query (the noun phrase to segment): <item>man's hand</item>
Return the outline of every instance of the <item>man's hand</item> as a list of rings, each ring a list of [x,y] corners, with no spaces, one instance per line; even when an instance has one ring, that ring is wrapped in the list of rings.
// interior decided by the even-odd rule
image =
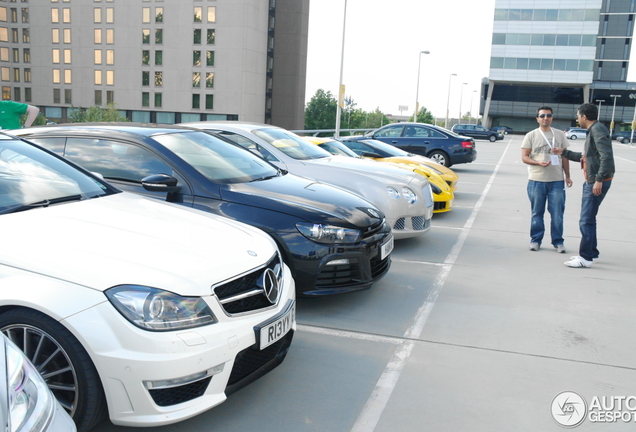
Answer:
[[[559,147],[553,147],[551,150],[552,153],[558,155],[562,155],[564,149]]]
[[[597,180],[594,184],[593,189],[593,195],[598,196],[602,193],[602,187],[603,183],[598,181]]]

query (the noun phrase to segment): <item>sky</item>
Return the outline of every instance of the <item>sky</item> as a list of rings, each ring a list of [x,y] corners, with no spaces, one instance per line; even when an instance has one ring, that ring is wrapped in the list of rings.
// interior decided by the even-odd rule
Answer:
[[[346,0],[347,6],[343,74],[346,95],[352,97],[357,107],[369,112],[378,108],[387,115],[412,115],[415,109],[418,72],[418,62],[421,58],[418,101],[438,118],[445,118],[448,106],[449,117],[457,118],[461,110],[462,116],[472,108],[475,117],[478,113],[481,79],[488,76],[495,0]],[[337,98],[340,79],[344,8],[345,0],[310,0],[306,94],[307,103],[319,88],[330,92]],[[629,70],[628,81],[636,81],[636,65]],[[400,106],[408,106],[408,111],[399,111]],[[430,54],[419,54],[427,50]]]

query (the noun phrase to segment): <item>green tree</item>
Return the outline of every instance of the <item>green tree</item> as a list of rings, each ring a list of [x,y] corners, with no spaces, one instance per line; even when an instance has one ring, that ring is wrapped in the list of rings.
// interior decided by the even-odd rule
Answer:
[[[68,116],[69,122],[73,123],[92,122],[125,122],[130,121],[118,110],[117,110],[114,104],[108,104],[107,107],[93,106],[86,109],[81,107],[72,109]]]
[[[322,89],[318,89],[315,94],[307,104],[305,111],[305,129],[309,130],[322,129],[335,129],[337,106],[337,100],[330,92],[326,92]]]
[[[388,118],[382,113],[378,107],[374,111],[366,113],[366,117],[364,125],[362,128],[378,128],[389,123]]]
[[[434,117],[431,112],[426,109],[426,108],[422,106],[419,111],[417,117],[417,123],[435,124],[435,120]],[[411,122],[415,119],[412,115],[409,119]]]

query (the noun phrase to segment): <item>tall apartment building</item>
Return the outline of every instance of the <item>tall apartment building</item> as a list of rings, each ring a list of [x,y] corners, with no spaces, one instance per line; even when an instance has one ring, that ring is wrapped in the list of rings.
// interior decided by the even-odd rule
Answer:
[[[293,129],[304,128],[304,106],[309,0],[0,0],[0,75],[3,99],[11,99],[38,106],[47,118],[64,122],[72,109],[112,103],[132,121],[166,123],[206,120],[238,120],[270,123]]]
[[[518,131],[528,131],[537,127],[535,117],[537,108],[547,104],[555,110],[555,127],[565,128],[575,125],[576,107],[585,102],[601,103],[600,121],[610,122],[614,111],[616,124],[632,122],[636,97],[636,83],[626,82],[634,30],[635,0],[496,0],[489,78],[482,83],[482,97],[481,112],[484,117],[484,124],[489,126],[506,125]]]

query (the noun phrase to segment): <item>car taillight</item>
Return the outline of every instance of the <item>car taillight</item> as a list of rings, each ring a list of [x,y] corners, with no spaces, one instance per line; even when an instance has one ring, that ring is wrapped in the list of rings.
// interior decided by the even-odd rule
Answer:
[[[474,142],[470,141],[463,141],[462,143],[462,147],[465,148],[473,148]]]

